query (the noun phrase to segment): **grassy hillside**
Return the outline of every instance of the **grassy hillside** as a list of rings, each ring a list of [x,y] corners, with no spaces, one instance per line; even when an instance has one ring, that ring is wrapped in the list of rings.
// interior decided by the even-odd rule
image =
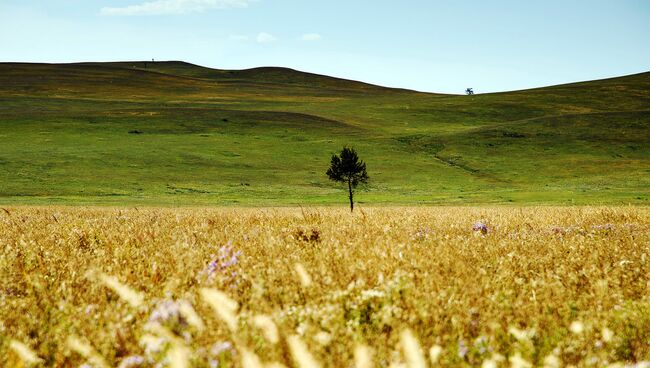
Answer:
[[[0,203],[197,204],[248,204],[255,205],[345,203],[345,189],[328,181],[325,175],[330,156],[346,144],[354,146],[368,165],[371,183],[359,191],[358,200],[368,203],[622,203],[649,204],[650,192],[650,73],[611,79],[514,92],[468,96],[429,94],[381,87],[282,68],[260,68],[238,71],[215,70],[180,62],[51,64],[0,63]]]

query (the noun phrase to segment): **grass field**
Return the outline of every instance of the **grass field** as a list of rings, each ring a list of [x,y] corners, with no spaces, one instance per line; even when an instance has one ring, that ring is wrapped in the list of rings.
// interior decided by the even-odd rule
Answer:
[[[24,362],[45,366],[185,367],[246,366],[354,367],[395,366],[421,367],[428,362],[445,366],[524,367],[536,366],[621,367],[628,364],[647,367],[650,356],[650,287],[650,210],[646,207],[513,207],[361,208],[352,215],[344,209],[318,208],[250,209],[165,209],[52,207],[22,207],[5,207],[0,217],[0,366],[20,366]]]
[[[649,204],[650,190],[650,73],[597,81],[514,92],[468,96],[429,94],[385,88],[279,68],[262,68],[240,71],[213,70],[181,62],[134,63],[93,63],[60,65],[0,63],[0,204],[23,204],[248,205],[345,204],[347,188],[328,182],[325,172],[331,155],[347,144],[355,147],[368,166],[371,183],[358,192],[359,201],[374,204],[467,204],[486,203],[563,204]]]

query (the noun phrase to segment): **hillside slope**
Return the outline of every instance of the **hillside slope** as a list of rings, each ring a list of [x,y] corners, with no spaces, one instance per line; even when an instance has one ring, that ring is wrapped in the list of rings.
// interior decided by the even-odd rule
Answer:
[[[126,62],[118,63],[46,64],[0,63],[0,203],[79,203],[218,204],[241,203],[254,205],[344,203],[345,189],[327,181],[325,173],[331,155],[347,144],[355,147],[368,165],[371,182],[357,197],[367,203],[649,203],[650,188],[650,73],[515,92],[466,96],[431,94],[388,88],[282,68],[260,68],[238,71],[216,70],[180,62]]]

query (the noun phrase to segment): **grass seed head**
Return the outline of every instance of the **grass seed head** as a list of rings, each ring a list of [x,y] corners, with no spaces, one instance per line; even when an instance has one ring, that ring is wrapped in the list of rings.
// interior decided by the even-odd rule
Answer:
[[[571,332],[577,335],[581,334],[584,330],[584,325],[582,322],[578,321],[573,321],[570,326],[569,329]]]
[[[429,350],[429,358],[432,365],[434,365],[438,364],[438,362],[443,351],[442,347],[438,345],[433,345]]]
[[[23,362],[25,366],[31,366],[43,363],[43,359],[37,356],[37,355],[33,350],[23,343],[16,340],[11,340],[9,346],[20,358]]]
[[[519,329],[515,327],[510,327],[508,330],[509,334],[511,334],[516,339],[521,342],[530,342],[532,338],[535,334],[536,332],[534,329],[524,330]]]
[[[498,363],[494,360],[492,358],[488,358],[483,361],[481,365],[481,368],[496,368],[498,367]]]
[[[311,276],[309,274],[305,268],[301,263],[295,263],[294,268],[299,279],[300,283],[303,288],[307,289],[311,286],[312,282]]]
[[[237,313],[238,307],[238,303],[230,298],[224,293],[215,289],[207,288],[202,288],[200,292],[203,299],[208,305],[210,305],[220,319],[226,323],[231,332],[236,332],[238,320]]]
[[[400,332],[400,340],[408,368],[425,368],[426,364],[423,352],[417,339],[414,335],[411,330],[407,329]]]
[[[245,348],[240,348],[239,350],[241,358],[242,367],[247,368],[264,368],[261,359],[254,352],[249,350]]]
[[[253,324],[263,332],[265,338],[272,344],[277,344],[279,341],[279,335],[277,327],[272,318],[266,315],[256,315],[253,319]]]
[[[319,368],[322,366],[320,364],[309,351],[305,343],[301,340],[299,336],[293,335],[287,338],[287,342],[289,346],[292,357],[297,367],[302,368]]]
[[[269,362],[271,363],[266,363],[264,366],[264,368],[287,368],[284,364],[277,362]]]
[[[100,368],[108,368],[109,366],[101,355],[89,344],[83,341],[76,336],[69,336],[67,340],[67,346],[73,351],[74,351],[85,358],[93,365]]]
[[[170,368],[189,368],[190,364],[191,350],[186,346],[176,341],[172,341],[171,347],[168,351],[167,356],[169,363]]]
[[[103,274],[99,274],[99,278],[101,282],[116,293],[125,301],[133,307],[136,308],[143,304],[144,298],[143,294],[118,281],[115,277]]]
[[[190,303],[186,301],[179,301],[179,311],[182,316],[186,319],[188,324],[193,327],[200,331],[202,331],[205,327],[202,319],[196,312]]]
[[[546,368],[560,368],[561,366],[561,362],[559,358],[554,354],[549,354],[544,358],[543,363],[543,367]]]
[[[516,352],[514,355],[509,358],[509,362],[511,363],[511,367],[514,368],[532,368],[532,364],[524,359],[523,358],[520,352]]]
[[[355,348],[354,352],[354,356],[355,368],[373,368],[372,357],[372,353],[371,349],[367,346],[362,344],[358,344]]]
[[[607,343],[612,341],[614,334],[609,328],[605,327],[604,327],[601,332],[601,334],[603,341]]]

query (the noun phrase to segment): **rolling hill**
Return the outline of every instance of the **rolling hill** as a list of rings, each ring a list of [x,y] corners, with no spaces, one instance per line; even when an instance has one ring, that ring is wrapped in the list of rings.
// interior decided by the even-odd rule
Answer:
[[[210,69],[182,62],[124,62],[116,63],[44,64],[0,63],[0,203],[130,204],[263,205],[346,203],[345,189],[327,180],[325,173],[331,155],[346,145],[354,146],[368,165],[371,183],[359,191],[358,200],[371,204],[546,203],[564,204],[583,203],[595,204],[614,203],[648,204],[650,199],[650,73],[513,92],[463,96],[425,93],[389,88],[281,68],[258,68],[238,71]]]

